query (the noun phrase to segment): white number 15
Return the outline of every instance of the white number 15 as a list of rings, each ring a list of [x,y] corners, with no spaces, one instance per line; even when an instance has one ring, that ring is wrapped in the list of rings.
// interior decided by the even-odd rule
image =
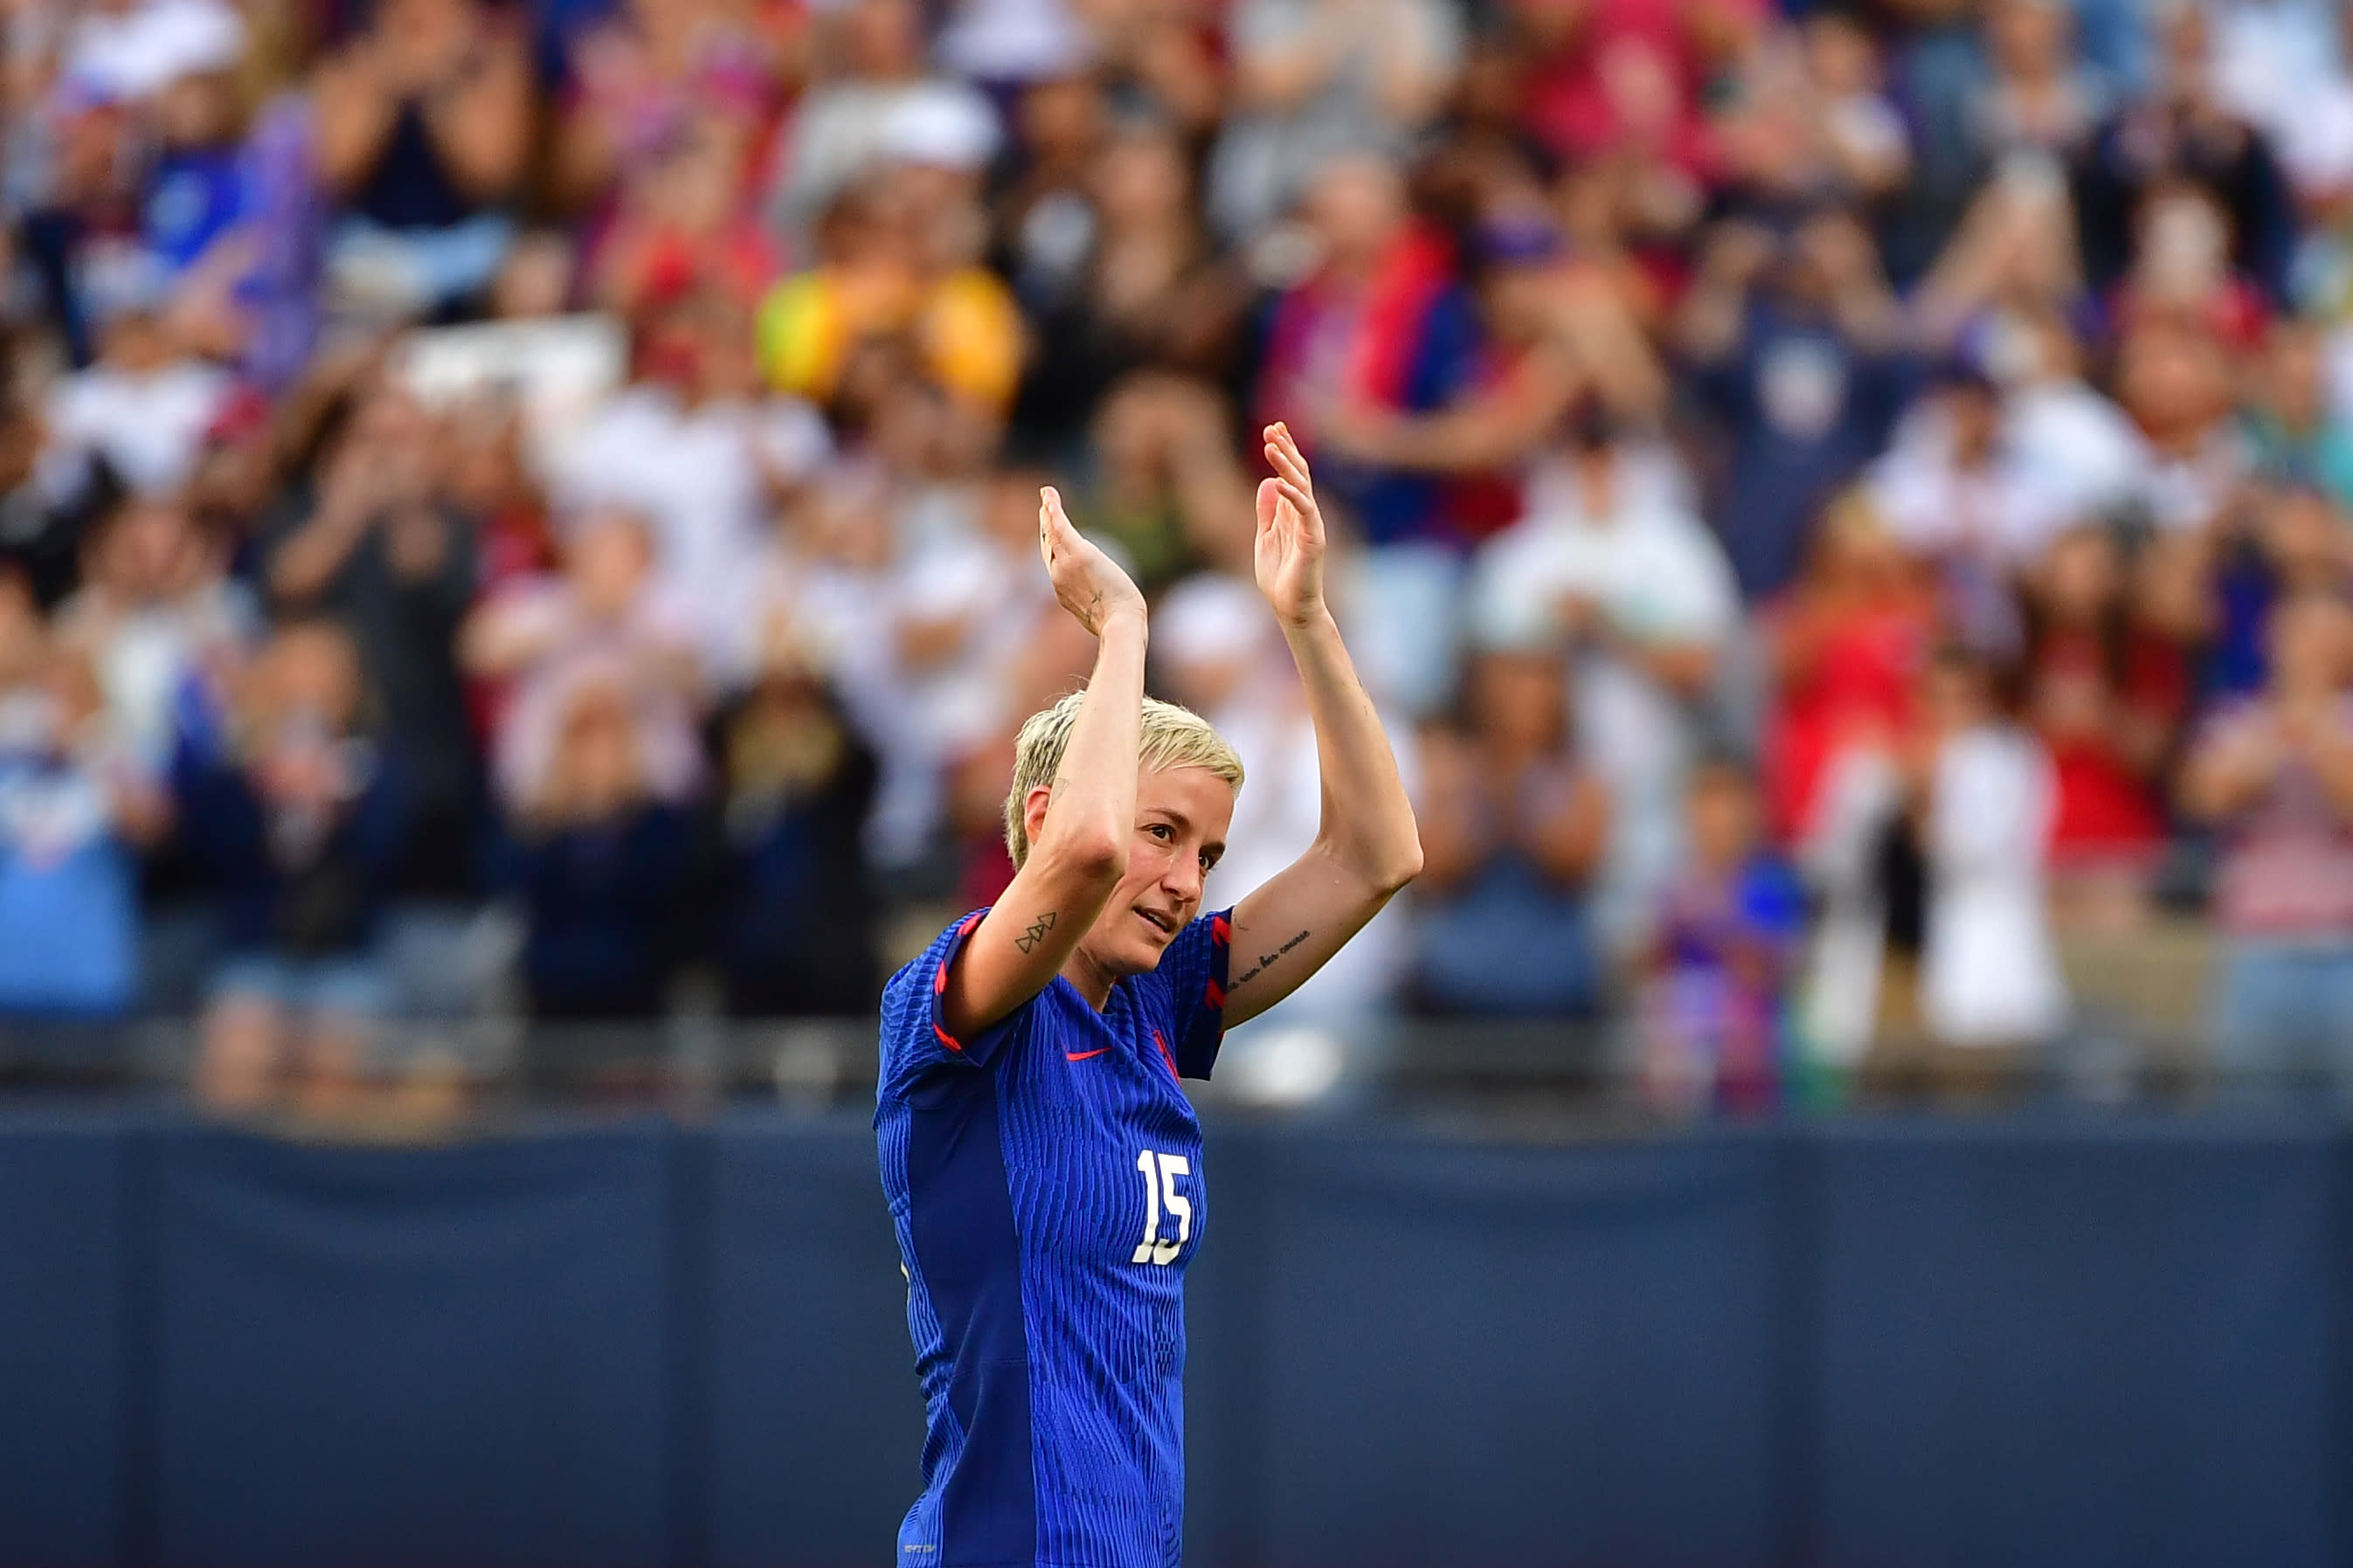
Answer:
[[[1134,1250],[1132,1263],[1167,1266],[1178,1256],[1189,1237],[1192,1211],[1190,1202],[1177,1192],[1176,1178],[1190,1174],[1189,1161],[1184,1156],[1145,1150],[1140,1152],[1135,1166],[1144,1176],[1147,1203],[1147,1216],[1143,1239]],[[1162,1239],[1159,1235],[1163,1207],[1176,1220],[1177,1233],[1174,1240]]]

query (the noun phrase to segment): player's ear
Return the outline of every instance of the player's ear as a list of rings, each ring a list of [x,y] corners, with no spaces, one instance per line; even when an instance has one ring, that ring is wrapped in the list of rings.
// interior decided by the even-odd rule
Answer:
[[[1029,843],[1034,847],[1039,839],[1050,798],[1050,786],[1039,785],[1031,788],[1024,797],[1023,805],[1024,834]]]

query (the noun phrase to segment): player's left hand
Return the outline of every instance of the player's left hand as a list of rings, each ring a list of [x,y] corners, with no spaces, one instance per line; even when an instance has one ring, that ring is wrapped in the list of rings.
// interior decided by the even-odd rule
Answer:
[[[1287,625],[1306,625],[1324,609],[1323,570],[1327,541],[1325,523],[1314,495],[1308,466],[1287,426],[1279,422],[1264,427],[1264,453],[1276,476],[1263,480],[1257,490],[1254,563],[1257,585],[1279,618]]]

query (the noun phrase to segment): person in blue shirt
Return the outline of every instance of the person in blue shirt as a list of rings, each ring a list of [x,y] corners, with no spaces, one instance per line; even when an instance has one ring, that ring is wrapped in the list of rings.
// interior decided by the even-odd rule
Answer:
[[[1006,824],[1017,876],[995,905],[959,919],[885,987],[876,1124],[883,1184],[908,1282],[908,1320],[928,1415],[921,1493],[899,1532],[901,1565],[1172,1568],[1179,1560],[1182,1492],[1182,1279],[1207,1223],[1200,1129],[1177,1079],[1209,1075],[1224,1029],[1267,1009],[1318,969],[1420,869],[1414,814],[1379,722],[1323,600],[1325,529],[1300,450],[1280,423],[1265,430],[1271,478],[1257,492],[1256,577],[1293,649],[1317,736],[1324,805],[1318,837],[1302,858],[1229,910],[1200,916],[1206,878],[1221,853],[1242,771],[1232,749],[1195,714],[1144,697],[1145,603],[1124,573],[1071,525],[1053,489],[1041,490],[1040,546],[1059,602],[1100,641],[1089,686],[1030,719],[1019,734]]]

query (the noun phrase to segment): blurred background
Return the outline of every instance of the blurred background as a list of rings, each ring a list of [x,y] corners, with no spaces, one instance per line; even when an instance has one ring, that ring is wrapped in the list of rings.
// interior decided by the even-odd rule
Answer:
[[[1154,600],[1151,689],[1211,717],[1249,769],[1211,905],[1234,901],[1313,837],[1319,788],[1304,705],[1248,566],[1260,425],[1291,423],[1335,529],[1333,599],[1417,797],[1428,870],[1322,977],[1230,1040],[1205,1104],[1220,1214],[1195,1285],[1193,1561],[1213,1564],[2339,1563],[2353,1546],[2353,7],[2295,0],[0,0],[0,1562],[874,1563],[915,1485],[919,1414],[866,1123],[881,978],[1011,875],[998,833],[1015,728],[1092,663],[1035,560],[1035,489],[1050,481]]]

